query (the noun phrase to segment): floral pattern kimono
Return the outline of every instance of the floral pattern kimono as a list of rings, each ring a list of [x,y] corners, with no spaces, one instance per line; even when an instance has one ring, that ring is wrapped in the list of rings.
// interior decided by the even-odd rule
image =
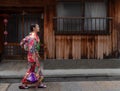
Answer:
[[[24,48],[27,52],[27,59],[29,64],[29,68],[27,72],[26,73],[26,74],[31,72],[35,72],[36,69],[40,71],[40,66],[39,59],[38,61],[39,56],[37,48],[38,43],[39,45],[40,40],[37,34],[33,34],[31,33],[23,39],[20,43],[21,46],[24,46]],[[24,84],[26,81],[26,76],[25,76],[22,81]],[[38,75],[43,75],[41,73]]]
[[[36,62],[38,60],[38,56],[37,53],[38,55],[37,44],[39,43],[39,39],[38,35],[32,34],[30,34],[24,38],[20,43],[21,46],[24,45],[24,48],[28,53],[27,57],[29,62]]]

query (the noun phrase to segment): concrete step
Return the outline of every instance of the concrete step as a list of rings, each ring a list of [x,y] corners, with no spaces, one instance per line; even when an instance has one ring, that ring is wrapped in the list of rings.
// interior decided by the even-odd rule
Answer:
[[[104,68],[102,69],[106,68],[104,69],[109,68],[120,68],[120,59],[106,59],[100,60],[92,59],[88,59],[74,60],[69,60],[71,59],[67,60],[69,59],[63,60],[58,60],[54,59],[56,60],[47,60],[43,61],[44,67],[44,69],[95,69]]]
[[[46,60],[40,60],[40,61],[43,65],[45,70],[46,69],[95,69],[104,68],[102,69],[106,68],[104,69],[109,68],[120,68],[120,59],[104,59],[100,60],[94,59],[80,59],[82,60],[77,59],[79,60],[67,59],[62,60],[64,59],[48,59]],[[2,63],[0,63],[1,64],[10,63],[14,62],[13,63],[19,64],[19,63],[24,65],[27,64],[27,60],[2,60]]]

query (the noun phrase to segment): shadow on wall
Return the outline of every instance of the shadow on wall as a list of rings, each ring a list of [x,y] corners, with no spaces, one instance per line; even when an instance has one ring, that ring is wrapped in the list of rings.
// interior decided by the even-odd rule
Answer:
[[[108,55],[104,54],[103,57],[103,59],[115,58],[119,59],[120,57],[120,52],[117,50],[114,51]]]

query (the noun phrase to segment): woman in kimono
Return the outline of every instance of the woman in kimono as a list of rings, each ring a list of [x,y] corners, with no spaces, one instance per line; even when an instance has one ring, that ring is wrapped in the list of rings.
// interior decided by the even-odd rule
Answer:
[[[37,78],[36,87],[39,88],[45,88],[46,86],[46,85],[42,83],[43,78],[44,78],[41,72],[40,68],[40,64],[38,59],[39,57],[39,48],[40,40],[37,34],[39,31],[39,25],[37,24],[33,24],[30,26],[31,32],[31,33],[23,39],[22,40],[20,43],[20,46],[24,48],[27,52],[27,58],[29,67],[25,75],[22,80],[22,85],[18,87],[21,89],[25,89],[28,88],[28,84],[30,84],[30,83],[27,79],[27,78],[31,72],[34,72],[35,73]]]

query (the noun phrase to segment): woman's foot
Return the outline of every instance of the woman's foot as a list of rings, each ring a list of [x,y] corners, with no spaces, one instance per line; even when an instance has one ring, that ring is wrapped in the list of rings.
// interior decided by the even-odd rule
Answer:
[[[28,89],[30,87],[21,85],[20,87],[19,85],[19,89]]]
[[[46,88],[47,86],[45,84],[41,83],[38,87],[39,88]]]

